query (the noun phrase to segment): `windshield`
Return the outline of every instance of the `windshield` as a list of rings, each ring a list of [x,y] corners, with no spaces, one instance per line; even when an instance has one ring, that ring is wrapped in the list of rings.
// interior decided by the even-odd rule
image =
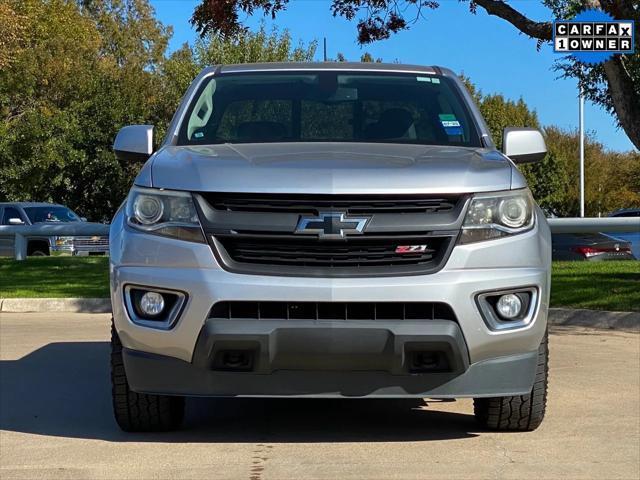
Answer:
[[[479,147],[480,140],[470,113],[455,83],[449,78],[430,74],[327,72],[270,72],[220,75],[204,81],[188,108],[178,136],[178,145],[198,145],[224,143],[308,142],[378,142]]]
[[[82,220],[75,213],[66,207],[58,206],[45,206],[41,207],[24,207],[24,210],[32,223],[53,222],[77,222]]]

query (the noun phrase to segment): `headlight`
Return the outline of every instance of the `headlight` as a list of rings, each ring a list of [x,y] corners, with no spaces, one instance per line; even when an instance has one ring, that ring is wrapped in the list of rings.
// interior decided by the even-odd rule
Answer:
[[[72,246],[73,244],[73,237],[69,236],[58,236],[54,237],[54,242],[56,246]]]
[[[200,224],[191,194],[187,192],[164,190],[147,188],[133,187],[127,200],[126,210],[127,222],[133,228],[154,234],[191,241],[205,243]]]
[[[164,208],[162,200],[157,195],[148,195],[140,194],[135,199],[133,205],[134,218],[143,225],[152,225],[160,221],[164,212]]]
[[[463,225],[463,229],[460,241],[463,244],[503,237],[525,232],[533,228],[535,217],[533,211],[534,202],[530,192],[527,188],[521,190],[475,195],[470,203]]]

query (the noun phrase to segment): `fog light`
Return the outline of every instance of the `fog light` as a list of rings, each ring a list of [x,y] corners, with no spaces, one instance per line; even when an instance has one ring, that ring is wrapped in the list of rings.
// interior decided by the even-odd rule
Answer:
[[[146,315],[151,317],[159,315],[164,310],[165,304],[163,296],[159,293],[155,292],[147,292],[140,298],[140,310]]]
[[[502,318],[510,320],[517,318],[520,314],[522,309],[522,301],[517,295],[513,294],[506,294],[501,296],[500,296],[496,304],[496,309],[498,313]]]

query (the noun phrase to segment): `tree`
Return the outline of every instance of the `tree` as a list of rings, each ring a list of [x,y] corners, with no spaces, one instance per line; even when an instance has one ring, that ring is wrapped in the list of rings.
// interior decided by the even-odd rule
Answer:
[[[147,123],[156,125],[155,138],[162,138],[177,105],[189,84],[203,67],[216,64],[262,61],[309,61],[314,57],[316,43],[295,43],[287,32],[259,30],[225,40],[214,36],[202,38],[192,47],[185,45],[166,58],[166,48],[171,31],[157,20],[147,0],[0,0],[0,59],[3,63],[0,69],[0,201],[50,201],[66,204],[91,220],[108,221],[124,198],[140,165],[118,161],[112,151],[113,140],[121,127],[128,124]]]
[[[5,0],[18,17],[25,21],[17,43],[24,47],[16,51],[7,67],[0,69],[0,199],[52,201],[67,204],[92,220],[108,220],[125,196],[137,166],[117,161],[110,148],[118,128],[128,123],[161,122],[158,76],[154,72],[164,57],[168,32],[157,24],[147,2],[143,0],[74,3],[66,0]]]
[[[317,41],[312,41],[307,44],[301,42],[295,43],[290,34],[287,30],[281,31],[275,27],[269,32],[263,23],[256,32],[245,30],[232,37],[223,38],[216,35],[207,35],[197,40],[193,47],[185,44],[171,55],[163,64],[161,73],[164,92],[164,102],[166,119],[170,117],[177,106],[183,94],[197,73],[207,66],[256,62],[308,62],[313,60],[317,46]]]
[[[382,59],[378,58],[374,59],[374,57],[368,52],[364,52],[360,57],[359,62],[364,63],[382,63]],[[345,62],[349,61],[343,53],[337,52],[335,60],[329,59],[327,61]]]
[[[317,41],[312,41],[306,45],[300,41],[296,45],[287,29],[281,32],[276,26],[268,33],[263,23],[256,32],[246,31],[239,32],[236,36],[232,38],[213,35],[204,38],[196,42],[195,49],[195,56],[199,65],[203,67],[208,65],[250,63],[255,62],[309,62],[313,60],[317,46]]]
[[[380,58],[374,58],[369,52],[365,52],[361,55],[360,62],[365,63],[382,63],[382,59]]]
[[[577,78],[588,99],[614,113],[619,123],[635,146],[640,150],[640,42],[636,41],[636,52],[632,55],[615,55],[601,66],[584,65],[569,57],[556,66],[567,76]],[[331,11],[333,15],[357,21],[358,41],[362,44],[388,38],[393,34],[406,29],[424,17],[425,11],[439,7],[438,2],[433,0],[332,0]],[[224,35],[232,35],[243,29],[238,14],[251,15],[258,11],[273,18],[288,6],[289,0],[202,0],[194,11],[191,21],[201,34],[215,33]],[[600,8],[616,18],[635,19],[636,39],[640,38],[640,10],[637,5],[637,0],[541,0],[556,18],[569,18],[585,8]],[[470,11],[474,14],[479,6],[490,15],[496,16],[508,22],[521,32],[538,41],[538,45],[552,41],[552,25],[550,21],[533,21],[502,0],[468,0]]]
[[[76,0],[82,12],[94,21],[101,38],[101,54],[113,60],[120,66],[133,65],[154,71],[162,63],[169,40],[172,34],[172,28],[164,25],[155,18],[155,12],[147,0]]]
[[[6,68],[14,59],[17,54],[24,48],[22,41],[26,27],[26,17],[21,15],[17,15],[10,2],[3,0],[0,3],[0,69]]]
[[[620,208],[640,206],[640,191],[638,181],[640,170],[640,154],[634,152],[620,153],[606,151],[603,145],[593,140],[588,134],[585,140],[585,207],[587,216],[599,216]],[[556,191],[553,204],[549,205],[549,209],[562,216],[574,216],[579,214],[579,168],[577,154],[579,147],[579,137],[577,131],[567,132],[554,127],[544,128],[549,154],[564,172],[566,179],[564,187]]]

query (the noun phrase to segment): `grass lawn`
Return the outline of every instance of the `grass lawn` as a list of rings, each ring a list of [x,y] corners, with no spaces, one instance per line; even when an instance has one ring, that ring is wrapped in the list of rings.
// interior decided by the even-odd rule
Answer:
[[[33,257],[21,262],[5,258],[0,258],[0,298],[35,297],[109,297],[108,274],[108,259],[104,257]],[[640,261],[616,261],[612,262],[553,262],[551,304],[554,307],[584,308],[598,310],[640,311]]]
[[[582,308],[596,310],[627,311],[640,311],[640,261],[611,261],[607,262],[554,262],[552,274],[551,307],[557,307]]]
[[[46,297],[52,298],[79,297],[97,298],[109,296],[108,271],[108,257],[93,256],[91,257],[30,257],[24,261],[17,261],[6,258],[0,258],[0,298],[13,298]]]

